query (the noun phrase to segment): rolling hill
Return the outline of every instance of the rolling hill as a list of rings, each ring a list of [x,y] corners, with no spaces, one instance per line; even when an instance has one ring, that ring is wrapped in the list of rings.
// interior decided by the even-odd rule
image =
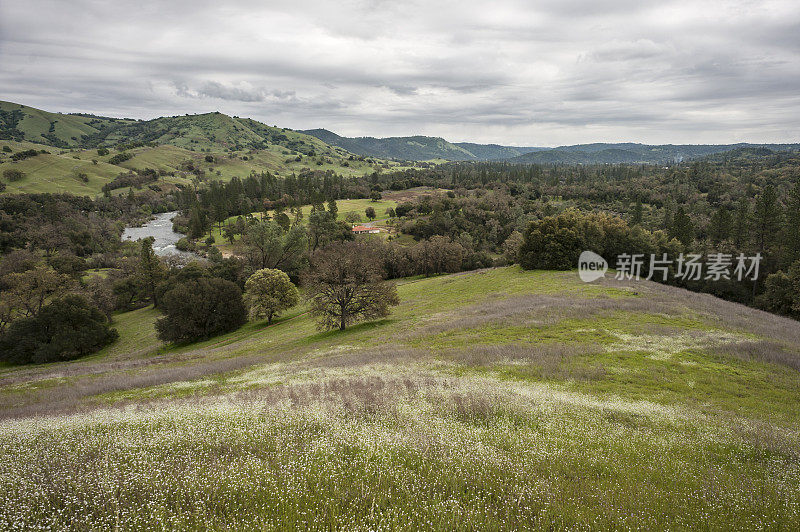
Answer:
[[[800,144],[753,144],[705,145],[649,145],[633,143],[622,143],[616,144],[596,143],[561,147],[526,153],[509,159],[511,163],[534,164],[595,164],[618,163],[667,164],[697,159],[742,148],[765,148],[769,150],[784,151],[800,149]]]
[[[650,145],[635,143],[598,143],[562,146],[556,148],[503,146],[495,144],[451,143],[442,138],[417,136],[380,138],[368,137],[343,137],[323,128],[303,131],[331,145],[337,146],[357,154],[405,160],[424,160],[441,159],[451,161],[480,161],[501,160],[521,164],[621,164],[625,163],[662,164],[695,159],[744,147],[758,148],[762,147],[772,150],[780,151],[800,149],[800,144],[749,144],[745,143],[722,145]]]
[[[373,157],[358,156],[305,134],[264,124],[258,121],[214,113],[167,117],[144,121],[52,113],[13,103],[0,102],[0,142],[4,147],[0,154],[0,173],[13,168],[24,172],[25,179],[6,183],[6,192],[68,192],[76,194],[97,195],[105,184],[121,174],[149,168],[168,174],[163,180],[169,183],[189,183],[195,175],[228,179],[234,176],[244,177],[253,172],[269,172],[282,176],[305,171],[334,171],[340,175],[353,176],[394,169],[401,169],[409,166]],[[41,152],[20,160],[14,157],[27,150]]]
[[[370,137],[361,137],[351,138],[343,137],[324,129],[305,130],[304,133],[315,137],[329,144],[337,146],[359,155],[380,157],[393,159],[422,161],[439,159],[450,160],[474,160],[478,158],[467,150],[438,137],[417,136],[380,138]]]
[[[0,490],[0,528],[233,528],[390,529],[399,526],[430,529],[797,529],[800,525],[800,323],[711,297],[649,282],[604,280],[584,285],[574,273],[496,269],[397,282],[401,303],[388,318],[341,331],[320,333],[302,305],[272,325],[255,321],[230,334],[188,346],[162,347],[154,335],[155,310],[143,309],[115,315],[121,339],[97,355],[74,362],[0,370]]]
[[[333,155],[337,150],[313,137],[284,128],[268,126],[254,120],[228,116],[218,112],[179,116],[163,117],[150,120],[132,120],[83,115],[52,113],[10,102],[0,102],[0,140],[26,141],[61,148],[93,148],[123,144],[168,144],[192,150],[231,151],[280,147],[306,154],[319,152]]]
[[[420,161],[441,159],[450,161],[491,160],[509,159],[531,151],[544,150],[548,148],[502,146],[495,144],[458,143],[451,143],[442,138],[421,136],[377,138],[373,137],[344,137],[325,129],[311,129],[302,132],[319,139],[328,144],[342,148],[350,152],[361,155],[403,160],[416,160]]]
[[[15,103],[0,101],[0,141],[4,140],[25,141],[62,148],[77,147],[83,145],[89,138],[101,138],[106,134],[119,127],[132,124],[136,121],[93,116],[53,113]]]

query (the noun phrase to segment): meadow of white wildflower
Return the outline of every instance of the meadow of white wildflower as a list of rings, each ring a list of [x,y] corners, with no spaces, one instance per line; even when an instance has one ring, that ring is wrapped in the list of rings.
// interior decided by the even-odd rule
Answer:
[[[648,283],[583,285],[566,274],[503,269],[424,280],[399,287],[402,304],[389,319],[334,333],[318,333],[306,314],[270,326],[255,322],[227,336],[196,345],[163,349],[152,334],[153,311],[143,310],[120,316],[122,341],[94,358],[47,366],[0,369],[0,530],[252,530],[256,529],[373,530],[597,529],[800,530],[800,324],[714,299]],[[135,340],[126,340],[126,327],[136,332]]]

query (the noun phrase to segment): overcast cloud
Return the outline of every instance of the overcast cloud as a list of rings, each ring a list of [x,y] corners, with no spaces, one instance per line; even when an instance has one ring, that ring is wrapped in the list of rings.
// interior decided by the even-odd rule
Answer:
[[[202,1],[138,2],[73,0],[66,2],[0,0],[0,98],[49,110],[144,118],[215,110],[296,129],[323,127],[347,136],[436,135],[452,140],[540,146],[602,141],[632,141],[660,143],[800,142],[800,12],[796,0],[759,2],[618,0],[613,2],[566,0],[531,1],[455,2],[357,0],[323,1]]]

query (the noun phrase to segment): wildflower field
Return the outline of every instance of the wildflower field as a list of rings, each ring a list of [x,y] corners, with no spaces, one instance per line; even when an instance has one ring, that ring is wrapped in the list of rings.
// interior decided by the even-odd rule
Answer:
[[[399,283],[400,304],[389,318],[339,332],[319,333],[302,306],[269,327],[261,321],[201,344],[163,349],[152,332],[153,310],[117,315],[121,341],[95,356],[70,363],[1,369],[0,387],[0,529],[156,530],[171,529],[370,529],[621,529],[800,530],[800,323],[706,296],[645,282],[580,283],[575,272],[524,272],[515,268],[502,268]]]

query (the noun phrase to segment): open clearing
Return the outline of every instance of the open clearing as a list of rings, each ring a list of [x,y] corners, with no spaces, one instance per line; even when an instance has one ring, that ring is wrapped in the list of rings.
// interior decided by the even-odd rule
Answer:
[[[197,345],[163,348],[155,338],[152,324],[158,313],[148,308],[116,316],[121,340],[94,357],[69,363],[0,370],[0,527],[101,529],[228,528],[390,529],[395,528],[475,529],[524,527],[618,529],[800,529],[800,323],[699,294],[645,282],[580,283],[575,272],[525,272],[513,267],[398,282],[401,303],[388,319],[323,334],[300,306],[268,327],[263,321]]]

